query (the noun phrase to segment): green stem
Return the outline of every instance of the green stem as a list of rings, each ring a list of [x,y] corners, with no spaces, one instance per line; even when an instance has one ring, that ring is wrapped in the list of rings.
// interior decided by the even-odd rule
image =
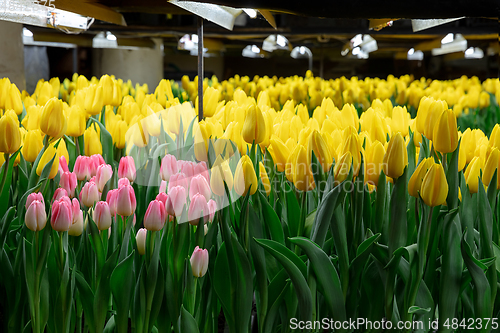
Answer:
[[[0,188],[2,188],[2,190],[6,181],[9,166],[10,156],[10,155],[6,153],[4,155],[4,160],[5,158],[3,173],[2,180],[0,184]]]
[[[36,270],[35,276],[34,297],[35,308],[34,311],[34,318],[33,333],[40,333],[40,280],[40,271]],[[35,269],[38,265],[39,253],[39,233],[38,230],[35,234],[35,259],[34,264],[35,262]]]
[[[301,210],[299,223],[298,234],[297,236],[303,236],[304,231],[305,227],[306,211],[306,192],[302,192],[300,193],[301,197]],[[301,250],[299,246],[295,246],[295,254],[299,254]]]

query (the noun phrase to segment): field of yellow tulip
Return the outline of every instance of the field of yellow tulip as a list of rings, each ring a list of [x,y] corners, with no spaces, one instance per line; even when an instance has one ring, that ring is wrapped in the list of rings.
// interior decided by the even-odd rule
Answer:
[[[393,330],[400,332],[495,332],[499,330],[500,298],[497,293],[500,281],[500,124],[500,80],[463,77],[449,81],[400,77],[322,80],[308,71],[304,77],[235,77],[221,82],[215,77],[204,80],[203,119],[198,121],[198,81],[183,77],[181,82],[162,80],[153,91],[146,85],[133,84],[108,75],[89,79],[75,73],[72,79],[39,81],[33,94],[20,90],[6,78],[0,80],[0,323],[2,332],[89,332],[94,333],[207,332],[377,332]]]

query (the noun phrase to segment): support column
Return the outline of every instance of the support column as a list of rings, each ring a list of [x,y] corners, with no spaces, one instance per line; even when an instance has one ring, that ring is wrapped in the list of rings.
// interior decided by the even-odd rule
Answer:
[[[6,21],[0,21],[0,44],[1,51],[0,54],[0,78],[8,77],[13,84],[14,82],[21,91],[25,88],[26,84],[25,80],[24,59],[24,48],[22,36],[22,31],[23,25],[18,23],[14,23]]]
[[[93,74],[98,78],[104,74],[115,75],[116,79],[131,80],[133,84],[138,83],[140,84],[147,83],[151,94],[155,88],[163,77],[163,51],[161,45],[161,40],[155,40],[156,46],[154,49],[150,48],[143,48],[135,50],[117,49],[93,49]]]

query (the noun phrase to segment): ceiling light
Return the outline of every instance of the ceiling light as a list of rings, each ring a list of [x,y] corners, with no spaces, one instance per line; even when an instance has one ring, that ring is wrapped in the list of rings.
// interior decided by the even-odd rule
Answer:
[[[484,57],[484,53],[482,49],[478,48],[470,47],[465,52],[464,57],[467,59],[480,59]]]
[[[264,56],[265,55],[261,53],[261,49],[256,45],[247,45],[242,51],[242,55],[243,57],[252,58],[263,58]]]
[[[279,35],[271,35],[266,38],[263,42],[262,49],[268,52],[272,52],[275,50],[281,49],[286,50],[290,48],[288,39],[282,35],[277,34]]]
[[[107,32],[106,35],[106,39],[110,41],[116,41],[117,39],[115,35],[110,32]]]
[[[419,50],[415,51],[414,47],[413,49],[412,47],[407,53],[407,60],[416,60],[420,61],[423,60],[424,56],[424,54],[423,52]]]
[[[253,19],[257,17],[257,11],[253,9],[249,9],[245,8],[243,10],[249,17]]]
[[[312,72],[312,67],[313,55],[312,51],[307,47],[303,46],[296,46],[298,47],[293,48],[290,54],[291,57],[295,59],[303,59],[307,58],[308,60],[308,67]]]
[[[467,40],[460,34],[452,35],[454,34],[449,34],[441,40],[441,47],[432,49],[432,55],[436,56],[446,54],[458,52],[464,52],[467,48]]]
[[[450,43],[454,41],[454,35],[453,33],[449,33],[441,40],[441,44],[445,44]]]
[[[23,28],[23,36],[28,37],[33,37],[33,33],[29,30],[27,28]]]

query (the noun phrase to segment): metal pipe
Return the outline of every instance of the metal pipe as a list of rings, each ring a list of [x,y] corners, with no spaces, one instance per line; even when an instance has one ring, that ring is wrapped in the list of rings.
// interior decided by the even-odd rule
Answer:
[[[203,77],[204,69],[203,46],[203,17],[198,17],[197,25],[198,39],[198,119],[199,121],[203,120]]]

